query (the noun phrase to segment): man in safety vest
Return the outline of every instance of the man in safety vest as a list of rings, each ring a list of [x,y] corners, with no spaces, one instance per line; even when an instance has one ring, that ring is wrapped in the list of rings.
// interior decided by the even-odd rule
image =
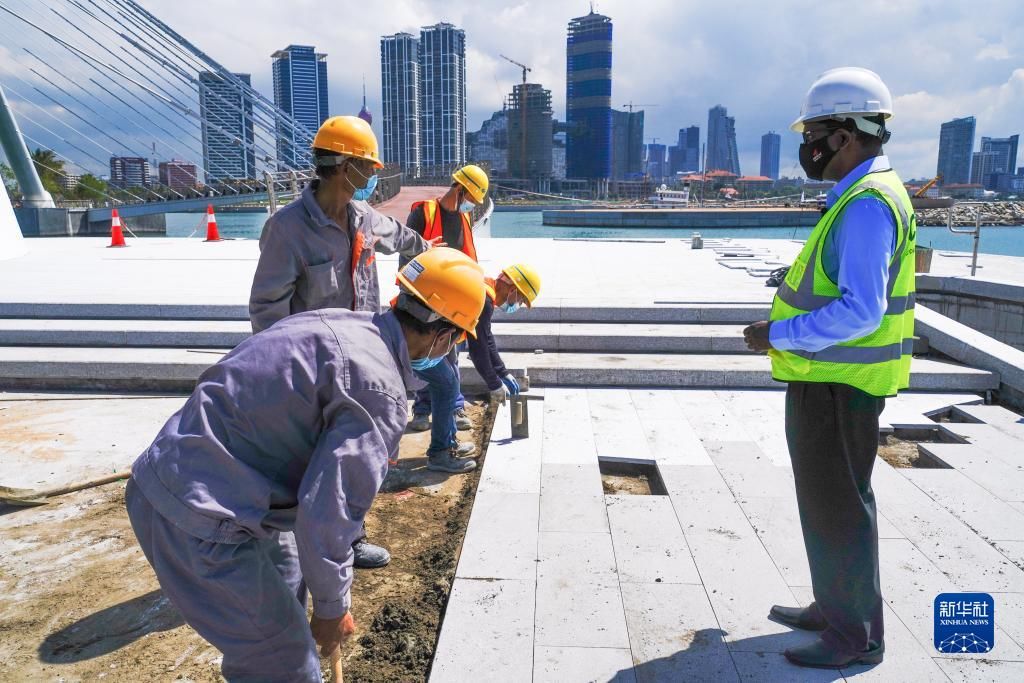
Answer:
[[[881,149],[890,136],[886,122],[893,114],[891,93],[876,73],[861,68],[845,67],[827,71],[811,86],[792,130],[802,134],[799,159],[809,179],[837,181],[827,198],[827,208],[777,292],[769,321],[758,322],[743,330],[749,348],[770,353],[774,378],[788,383],[786,398],[786,428],[803,534],[812,580],[815,601],[806,608],[772,606],[770,617],[790,626],[820,632],[820,638],[809,645],[786,650],[786,657],[797,665],[830,668],[881,662],[884,653],[883,608],[879,576],[877,512],[870,479],[878,445],[878,421],[886,399],[909,385],[914,316],[916,218],[907,192]]]
[[[379,213],[367,203],[377,184],[376,170],[382,167],[375,135],[367,122],[355,116],[337,116],[327,119],[318,130],[311,145],[317,179],[303,190],[302,195],[267,219],[260,238],[260,255],[252,285],[249,309],[253,333],[259,333],[292,314],[318,309],[333,308],[378,312],[381,307],[375,252],[389,254],[397,252],[411,258],[433,245],[396,220]],[[356,568],[373,568],[385,566],[391,558],[387,550],[367,542],[363,536],[355,542]]]
[[[427,240],[439,239],[448,246],[460,250],[476,261],[477,255],[472,230],[473,226],[472,211],[483,203],[489,187],[488,175],[478,166],[469,164],[454,172],[449,190],[439,198],[413,203],[406,225]],[[410,429],[416,431],[424,431],[432,427],[432,448],[439,447],[444,435],[447,412],[454,412],[455,427],[459,430],[468,430],[472,426],[464,410],[464,398],[459,388],[458,354],[454,351],[447,364],[455,374],[455,393],[451,401],[443,400],[441,405],[435,406],[432,395],[438,393],[438,387],[428,387],[417,392]],[[448,378],[439,377],[444,368],[434,372],[427,384],[441,382],[447,387],[451,384]],[[468,453],[471,445],[463,444],[463,455]],[[454,403],[450,411],[447,403]]]
[[[398,275],[401,291],[391,309],[385,313],[327,309],[293,315],[244,341],[200,377],[194,393],[134,463],[124,498],[133,531],[167,598],[198,633],[223,653],[222,672],[228,681],[322,681],[316,645],[326,658],[355,630],[350,612],[354,540],[362,533],[363,520],[398,450],[408,417],[406,394],[412,379],[412,365],[443,357],[463,333],[473,334],[486,296],[481,266],[455,250],[439,248],[418,256]],[[312,597],[313,615],[307,620],[307,588]]]

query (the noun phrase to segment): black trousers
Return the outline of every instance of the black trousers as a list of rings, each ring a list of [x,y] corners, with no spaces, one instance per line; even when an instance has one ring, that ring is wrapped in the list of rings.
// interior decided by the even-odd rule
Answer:
[[[883,643],[883,603],[880,589],[876,503],[870,481],[878,446],[879,417],[886,402],[847,385],[837,384],[790,383],[786,394],[786,434],[791,458],[802,530],[809,563],[816,606],[829,625],[821,637],[830,644],[846,652],[859,652],[871,649]]]

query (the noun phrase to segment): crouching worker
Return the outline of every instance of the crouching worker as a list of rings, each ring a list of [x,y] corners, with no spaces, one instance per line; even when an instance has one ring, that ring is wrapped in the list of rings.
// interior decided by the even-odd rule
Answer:
[[[505,268],[496,280],[487,279],[488,288],[487,295],[475,336],[469,340],[469,354],[474,366],[493,396],[503,403],[511,395],[518,395],[520,391],[519,383],[506,368],[500,356],[491,327],[491,322],[495,307],[507,314],[513,314],[524,305],[529,309],[539,294],[541,284],[539,276],[533,268],[521,262]]]
[[[245,341],[200,377],[194,393],[134,464],[125,500],[133,530],[168,599],[199,634],[223,652],[222,673],[230,681],[321,681],[316,644],[327,657],[355,628],[350,614],[353,554],[352,546],[406,427],[411,362],[443,357],[459,336],[475,329],[486,294],[481,267],[455,249],[439,248],[422,254],[408,264],[399,277],[403,290],[391,309],[383,313],[327,309],[293,315]],[[312,595],[313,617],[306,621],[306,588]]]

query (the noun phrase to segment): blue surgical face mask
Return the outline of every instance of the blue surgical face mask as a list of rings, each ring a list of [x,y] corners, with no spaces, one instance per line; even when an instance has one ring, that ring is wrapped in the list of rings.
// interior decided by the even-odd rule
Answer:
[[[366,201],[371,198],[377,185],[378,179],[375,173],[368,177],[362,174],[357,167],[353,166],[357,174],[366,181],[365,185],[361,188],[357,187],[353,184],[354,191],[353,195],[353,199],[357,201]],[[348,179],[347,174],[345,179]]]
[[[469,200],[465,200],[460,204],[459,209],[460,213],[465,213],[472,212],[476,208],[476,204]]]
[[[443,359],[443,357],[431,358],[430,356],[413,360],[410,361],[411,368],[415,371],[423,371],[434,367],[440,363]]]
[[[449,344],[448,349],[439,356],[433,357],[429,355],[437,341],[436,336],[427,352],[427,356],[418,359],[410,360],[410,365],[413,370],[418,371],[426,370],[434,367],[440,363],[450,352],[453,344]]]
[[[500,305],[500,309],[507,314],[512,314],[516,312],[520,307],[520,303],[518,302],[513,303],[509,302]]]

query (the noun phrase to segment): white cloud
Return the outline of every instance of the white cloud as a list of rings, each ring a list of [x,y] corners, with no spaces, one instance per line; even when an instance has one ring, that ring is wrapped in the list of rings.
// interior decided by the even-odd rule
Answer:
[[[736,119],[743,172],[757,172],[761,135],[771,129],[783,134],[782,172],[792,174],[799,140],[787,131],[808,85],[823,69],[849,63],[878,70],[893,91],[897,108],[889,151],[897,170],[909,178],[934,174],[939,124],[955,116],[976,115],[979,135],[1001,136],[1021,131],[1024,106],[1024,45],[1019,32],[1024,22],[1024,5],[1017,0],[989,0],[981,12],[976,5],[949,0],[862,0],[858,4],[795,2],[682,3],[669,0],[601,0],[598,9],[614,21],[613,106],[633,101],[660,105],[646,110],[646,139],[672,140],[680,127],[696,123],[705,135],[708,108],[721,102]],[[498,57],[503,53],[534,68],[529,78],[551,89],[556,117],[564,118],[566,25],[570,18],[588,12],[588,2],[543,2],[539,0],[390,0],[386,2],[302,0],[142,0],[145,7],[230,69],[252,73],[254,85],[269,96],[271,90],[270,53],[289,44],[311,44],[327,54],[332,113],[354,113],[360,106],[362,78],[365,73],[370,109],[380,116],[379,37],[447,20],[466,30],[469,127],[476,130],[520,78],[517,68]],[[38,20],[49,14],[37,0],[9,0],[12,6],[24,7]],[[11,42],[11,29],[0,29],[4,44]],[[82,67],[65,54],[73,70]]]
[[[1005,60],[1010,58],[1010,53],[1007,47],[1003,44],[991,44],[984,47],[976,54],[975,59],[980,61],[983,60]]]

